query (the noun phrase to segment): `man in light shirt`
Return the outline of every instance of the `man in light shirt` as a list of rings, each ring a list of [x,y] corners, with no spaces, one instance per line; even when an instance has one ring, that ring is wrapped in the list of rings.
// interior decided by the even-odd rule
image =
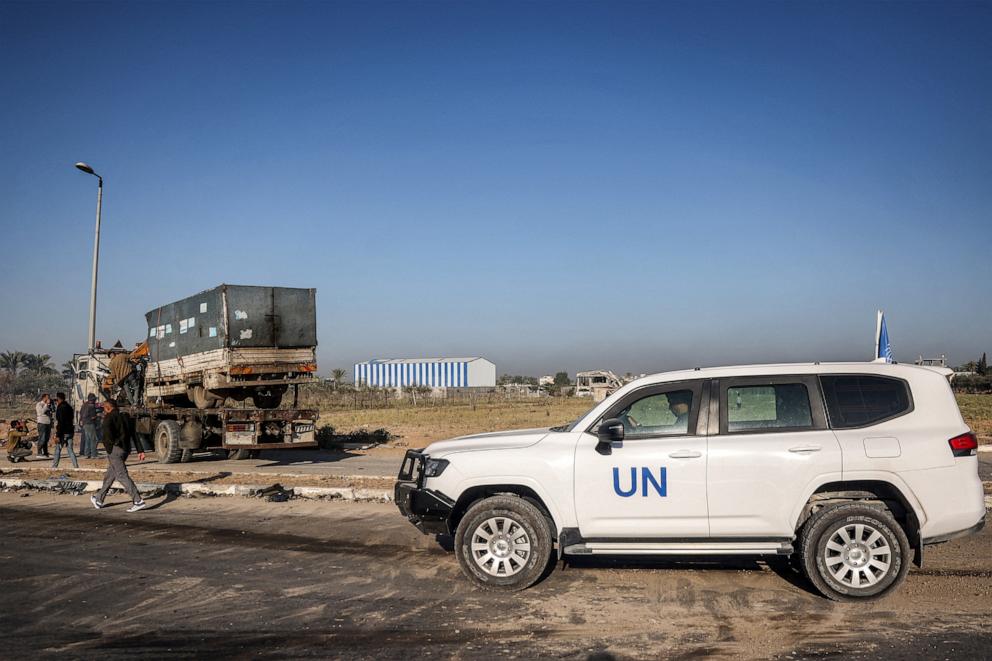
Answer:
[[[36,416],[36,421],[38,429],[37,454],[44,457],[48,457],[48,443],[51,431],[52,421],[50,414],[50,396],[45,392],[35,406]]]

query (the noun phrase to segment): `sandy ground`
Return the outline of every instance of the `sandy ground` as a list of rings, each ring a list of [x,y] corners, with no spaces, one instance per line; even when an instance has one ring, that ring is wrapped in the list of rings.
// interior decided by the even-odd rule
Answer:
[[[270,503],[238,498],[158,499],[144,513],[126,514],[124,496],[111,499],[116,505],[96,512],[85,497],[0,492],[0,608],[4,623],[4,655],[10,658],[191,658],[238,659],[319,657],[380,658],[455,657],[665,658],[755,658],[811,656],[826,658],[977,658],[989,654],[992,642],[988,621],[992,598],[992,532],[929,548],[925,570],[913,570],[900,590],[882,602],[839,605],[824,599],[783,563],[738,558],[712,561],[589,559],[571,561],[533,588],[513,595],[478,591],[463,578],[454,557],[433,537],[420,535],[391,505],[301,501]]]

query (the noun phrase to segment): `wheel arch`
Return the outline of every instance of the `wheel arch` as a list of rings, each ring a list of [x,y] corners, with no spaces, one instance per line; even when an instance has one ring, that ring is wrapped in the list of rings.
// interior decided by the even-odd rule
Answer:
[[[460,521],[471,506],[475,503],[491,496],[500,495],[515,495],[529,501],[539,509],[547,518],[552,534],[552,539],[556,540],[560,525],[546,499],[533,488],[529,486],[517,483],[499,483],[497,484],[485,484],[471,486],[462,491],[455,503],[448,520],[449,530],[454,534]]]
[[[918,504],[910,491],[893,480],[877,476],[870,476],[857,479],[849,479],[826,481],[812,488],[794,516],[795,530],[798,531],[813,514],[828,505],[841,502],[876,501],[885,504],[904,531],[914,551],[914,564],[922,567],[923,547],[920,530],[924,519]]]

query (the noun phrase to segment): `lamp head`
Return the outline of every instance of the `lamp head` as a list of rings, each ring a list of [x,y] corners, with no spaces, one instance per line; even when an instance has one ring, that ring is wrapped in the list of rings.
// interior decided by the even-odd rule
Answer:
[[[83,162],[77,162],[75,165],[76,168],[84,172],[95,176],[99,176],[93,169],[92,167],[87,164]]]

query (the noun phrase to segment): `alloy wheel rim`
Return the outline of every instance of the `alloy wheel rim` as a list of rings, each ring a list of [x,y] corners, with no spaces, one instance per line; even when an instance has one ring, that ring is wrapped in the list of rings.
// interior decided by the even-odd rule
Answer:
[[[491,576],[508,577],[519,573],[526,565],[531,553],[531,542],[528,534],[521,524],[512,518],[502,516],[489,518],[478,525],[472,534],[470,542],[472,558],[478,567]]]
[[[873,526],[866,524],[848,524],[838,528],[831,533],[823,552],[823,558],[827,571],[835,581],[846,587],[863,588],[874,586],[887,576],[892,565],[892,550],[884,535]]]

